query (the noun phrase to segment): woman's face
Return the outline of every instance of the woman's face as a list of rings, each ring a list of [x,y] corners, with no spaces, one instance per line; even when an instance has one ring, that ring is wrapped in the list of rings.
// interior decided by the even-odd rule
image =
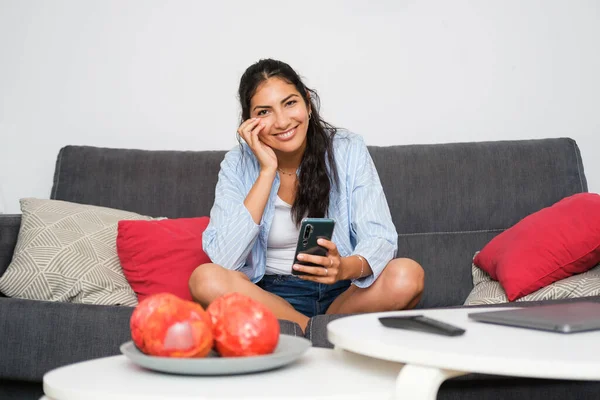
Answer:
[[[309,111],[303,98],[297,90],[295,86],[279,78],[270,78],[259,85],[250,103],[250,118],[259,118],[265,127],[258,134],[262,142],[277,152],[286,153],[292,153],[305,150],[309,117]]]

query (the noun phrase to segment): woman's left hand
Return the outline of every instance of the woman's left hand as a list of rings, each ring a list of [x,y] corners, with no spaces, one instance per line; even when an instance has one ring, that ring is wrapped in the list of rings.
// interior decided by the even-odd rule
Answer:
[[[317,243],[328,250],[325,257],[316,255],[304,254],[298,254],[298,260],[306,262],[310,262],[314,264],[323,265],[321,266],[309,266],[298,264],[293,265],[294,270],[307,273],[309,275],[299,275],[298,277],[302,279],[327,284],[333,284],[342,279],[341,270],[341,258],[336,245],[331,241],[324,239],[319,239]]]

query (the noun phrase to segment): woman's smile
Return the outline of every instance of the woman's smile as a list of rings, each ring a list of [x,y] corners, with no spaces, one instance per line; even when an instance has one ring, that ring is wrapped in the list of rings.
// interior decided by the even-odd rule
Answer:
[[[280,141],[287,141],[293,139],[293,136],[294,138],[296,132],[296,128],[293,128],[286,131],[276,134],[273,135],[274,137]]]

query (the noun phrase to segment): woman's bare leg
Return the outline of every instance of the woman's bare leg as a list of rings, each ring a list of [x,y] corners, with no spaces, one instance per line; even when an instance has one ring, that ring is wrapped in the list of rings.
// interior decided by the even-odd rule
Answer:
[[[210,263],[201,265],[194,270],[189,281],[189,286],[192,298],[206,308],[214,299],[224,294],[234,292],[238,292],[248,296],[258,301],[268,307],[275,315],[279,319],[289,320],[298,323],[304,332],[310,318],[295,310],[287,301],[280,297],[264,290],[255,284],[251,282],[247,276],[241,272],[228,270],[217,264]]]
[[[415,307],[421,297],[424,285],[424,271],[418,263],[410,259],[404,258],[398,258],[390,261],[376,281],[369,288],[361,288],[351,285],[345,292],[338,296],[327,310],[327,314],[343,314],[388,311],[407,309]]]

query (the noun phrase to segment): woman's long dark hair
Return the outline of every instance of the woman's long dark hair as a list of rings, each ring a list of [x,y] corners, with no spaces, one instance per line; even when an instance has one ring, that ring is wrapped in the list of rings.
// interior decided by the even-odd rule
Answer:
[[[306,105],[310,105],[312,115],[308,122],[306,150],[301,161],[296,196],[291,212],[294,220],[298,226],[304,217],[325,217],[328,209],[332,185],[337,188],[339,178],[335,167],[333,147],[333,137],[338,129],[323,120],[319,114],[320,101],[317,93],[305,86],[296,72],[286,63],[271,59],[263,59],[250,66],[241,77],[239,89],[239,98],[241,105],[241,122],[250,118],[250,103],[259,85],[270,78],[277,77],[293,85],[303,98]]]

